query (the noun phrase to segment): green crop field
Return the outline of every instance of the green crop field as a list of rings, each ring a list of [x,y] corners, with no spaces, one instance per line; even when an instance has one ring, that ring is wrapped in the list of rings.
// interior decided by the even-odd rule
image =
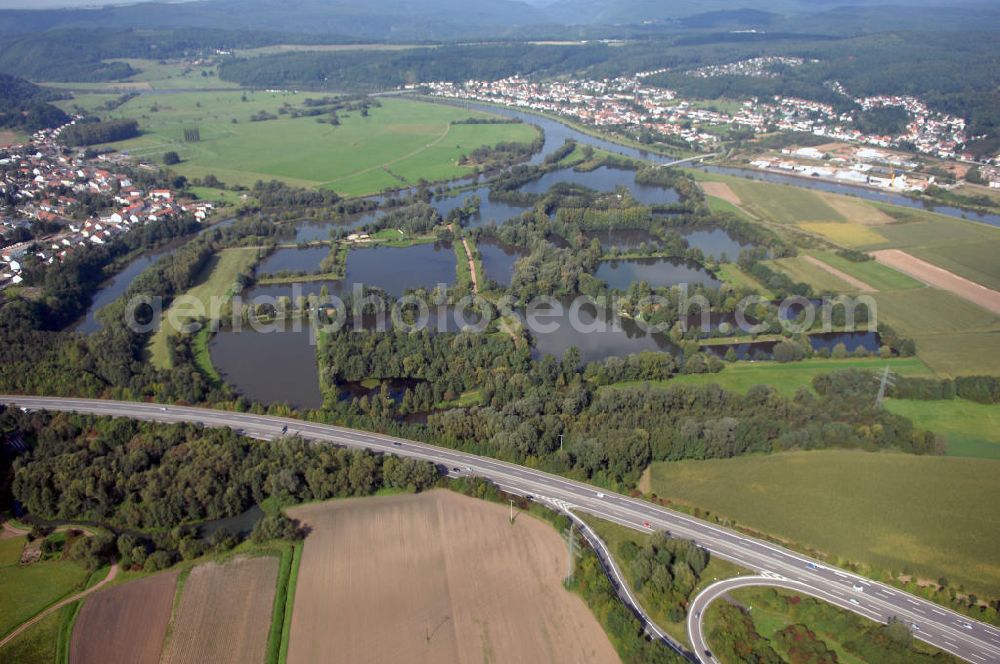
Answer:
[[[929,247],[917,247],[909,252],[916,256],[975,282],[996,290],[1000,288],[1000,262],[997,258],[1000,253],[1000,232],[995,238],[955,244],[945,244]]]
[[[840,450],[824,450],[715,460],[654,463],[651,468],[650,489],[659,496],[678,500],[735,520],[740,524],[880,570],[908,570],[922,578],[935,579],[943,576],[983,596],[1000,597],[1000,560],[983,552],[995,551],[1000,542],[1000,461]]]
[[[994,329],[960,333],[915,334],[911,336],[916,343],[918,355],[941,377],[953,377],[965,375],[1000,375],[1000,330]]]
[[[971,303],[945,292],[933,289],[920,289],[888,293],[879,293],[874,295],[878,305],[878,316],[905,335],[911,335],[947,332],[961,332],[976,329],[995,328],[1000,321],[1000,317]]]
[[[841,246],[852,248],[862,247],[883,241],[884,237],[881,233],[881,226],[878,230],[862,224],[846,222],[801,222],[796,226],[810,233],[821,236],[830,241]]]
[[[892,412],[907,417],[917,426],[944,435],[948,440],[948,455],[961,456],[1000,459],[1000,406],[980,404],[961,399],[927,401],[891,399],[886,402],[886,408]]]
[[[449,106],[387,97],[364,118],[360,112],[340,112],[340,126],[319,123],[312,117],[292,118],[279,112],[284,105],[301,106],[304,96],[288,92],[202,92],[139,96],[107,114],[111,117],[138,118],[143,136],[113,144],[114,148],[158,162],[166,151],[177,151],[183,161],[172,169],[191,178],[212,174],[227,184],[251,185],[258,180],[279,179],[297,186],[330,188],[346,196],[369,194],[388,188],[459,177],[474,171],[457,163],[460,157],[478,147],[506,141],[531,142],[537,131],[527,124],[451,125],[454,120],[488,115]],[[193,143],[184,142],[184,129],[199,128],[201,140]],[[251,116],[262,111],[275,115],[277,119],[253,122]],[[86,101],[102,103],[99,98],[87,96]]]
[[[741,201],[741,207],[756,215],[776,222],[793,224],[812,221],[827,221],[846,222],[843,216],[823,199],[819,194],[807,189],[784,185],[765,183],[739,178],[726,178],[726,182]]]
[[[863,281],[879,291],[887,291],[913,289],[923,287],[922,283],[904,274],[873,260],[862,262],[854,262],[830,252],[812,252],[816,257],[833,267],[847,274]]]
[[[208,265],[200,282],[188,291],[185,295],[199,302],[207,315],[212,311],[213,301],[221,307],[221,297],[226,299],[233,294],[237,275],[241,273],[249,272],[258,260],[258,248],[252,247],[225,249],[215,256]],[[150,340],[149,349],[152,362],[159,368],[170,367],[169,339],[174,329],[170,322],[173,317],[181,326],[190,319],[188,307],[180,307],[177,301],[164,312],[161,326]]]
[[[834,293],[849,292],[856,290],[849,284],[833,274],[810,262],[801,256],[797,256],[767,261],[771,266],[785,273],[796,282],[808,283],[817,293],[828,292]]]
[[[935,373],[944,376],[987,374],[1000,374],[1000,318],[973,304],[943,291],[926,288],[874,294],[878,307],[878,320],[889,324],[902,335],[912,338],[916,341],[918,354]]]
[[[812,379],[818,375],[848,368],[866,369],[876,372],[888,365],[895,374],[907,376],[923,376],[930,375],[928,368],[917,358],[897,358],[886,360],[875,358],[851,358],[842,360],[824,359],[812,359],[792,363],[762,362],[743,362],[727,364],[722,372],[714,374],[683,374],[666,381],[643,382],[637,381],[617,383],[605,389],[613,389],[648,385],[654,388],[664,388],[678,384],[700,385],[717,384],[726,389],[742,393],[756,385],[770,385],[786,396],[793,396],[799,387],[811,387]]]

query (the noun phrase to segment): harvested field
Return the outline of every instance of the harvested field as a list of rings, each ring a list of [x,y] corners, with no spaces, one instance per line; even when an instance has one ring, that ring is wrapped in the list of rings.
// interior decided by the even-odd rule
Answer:
[[[580,598],[562,589],[568,555],[561,537],[549,525],[524,514],[509,524],[508,508],[441,490],[421,494],[342,500],[290,508],[289,514],[313,528],[305,543],[293,608],[288,664],[325,662],[615,662],[619,660],[604,631]]]
[[[70,664],[155,664],[159,662],[164,638],[170,618],[178,572],[171,572],[155,575],[98,592],[85,601],[74,626],[70,648]]]
[[[957,296],[980,306],[996,314],[1000,314],[1000,293],[899,250],[889,249],[871,253],[879,262],[905,273],[936,288],[947,291]]]
[[[714,196],[732,204],[737,206],[741,203],[740,199],[726,183],[722,182],[702,182],[701,185],[704,191],[707,195]]]
[[[876,207],[869,204],[862,199],[827,193],[821,195],[827,203],[850,222],[866,225],[881,225],[893,223],[894,219]]]
[[[864,292],[873,292],[877,290],[861,280],[854,277],[836,268],[813,256],[805,255],[802,257],[808,262],[849,284],[855,289]]]
[[[185,583],[171,635],[165,649],[162,661],[166,664],[186,664],[192,662],[247,664],[264,663],[279,564],[278,557],[237,558],[223,565],[208,562],[193,569]]]
[[[819,235],[835,243],[846,247],[853,248],[885,242],[886,238],[871,226],[858,223],[844,222],[801,222],[796,225],[805,231]]]

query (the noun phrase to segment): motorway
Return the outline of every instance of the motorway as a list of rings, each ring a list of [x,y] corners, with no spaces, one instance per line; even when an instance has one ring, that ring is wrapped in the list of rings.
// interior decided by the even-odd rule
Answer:
[[[884,623],[894,616],[906,623],[917,638],[975,664],[1000,662],[1000,629],[968,618],[943,607],[890,586],[866,579],[778,546],[644,501],[522,466],[441,447],[380,434],[294,419],[191,407],[89,399],[0,395],[0,403],[31,409],[74,412],[105,416],[117,416],[165,423],[184,422],[231,428],[249,436],[267,440],[286,435],[297,435],[312,441],[424,459],[456,473],[477,475],[490,480],[506,490],[555,503],[575,512],[583,512],[640,530],[665,530],[675,536],[693,540],[712,554],[750,570],[756,577],[740,577],[794,588],[829,601],[858,614]],[[710,586],[696,598],[689,616],[688,632],[698,638],[703,607],[718,595],[711,590],[730,586]],[[701,662],[712,662],[701,639],[694,653]]]

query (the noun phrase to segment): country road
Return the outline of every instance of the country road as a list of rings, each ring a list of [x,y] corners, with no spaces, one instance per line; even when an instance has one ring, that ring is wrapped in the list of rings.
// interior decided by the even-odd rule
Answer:
[[[917,638],[968,661],[978,664],[1000,661],[1000,629],[971,619],[897,588],[846,572],[779,546],[644,501],[515,464],[391,436],[288,418],[179,406],[163,406],[149,403],[29,396],[0,396],[0,402],[26,408],[126,417],[157,422],[186,422],[230,428],[267,441],[281,436],[284,432],[317,442],[359,448],[427,460],[445,468],[452,474],[470,474],[487,478],[507,490],[552,502],[557,501],[576,512],[584,512],[642,531],[652,529],[669,531],[674,536],[690,539],[717,556],[775,581],[794,583],[796,587],[864,616],[884,623],[894,616],[909,625]],[[696,654],[702,662],[715,662],[704,655],[704,648]]]

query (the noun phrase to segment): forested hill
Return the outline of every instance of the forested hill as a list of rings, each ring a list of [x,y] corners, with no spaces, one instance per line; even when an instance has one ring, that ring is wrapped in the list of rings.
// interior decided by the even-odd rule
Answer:
[[[32,132],[42,128],[57,126],[66,122],[69,118],[64,112],[47,102],[53,98],[53,93],[20,78],[0,73],[0,128],[16,129]]]
[[[606,36],[623,36],[623,25],[650,28],[716,29],[761,28],[769,32],[821,30],[828,24],[837,34],[853,34],[891,29],[960,29],[983,28],[980,16],[993,10],[983,0],[845,0],[841,2],[817,2],[810,0],[593,0],[491,0],[483,3],[460,0],[199,0],[182,2],[158,1],[98,8],[0,10],[0,33],[31,33],[61,28],[144,29],[200,28],[333,35],[355,39],[395,41],[562,37],[595,38],[594,27],[603,25]]]

